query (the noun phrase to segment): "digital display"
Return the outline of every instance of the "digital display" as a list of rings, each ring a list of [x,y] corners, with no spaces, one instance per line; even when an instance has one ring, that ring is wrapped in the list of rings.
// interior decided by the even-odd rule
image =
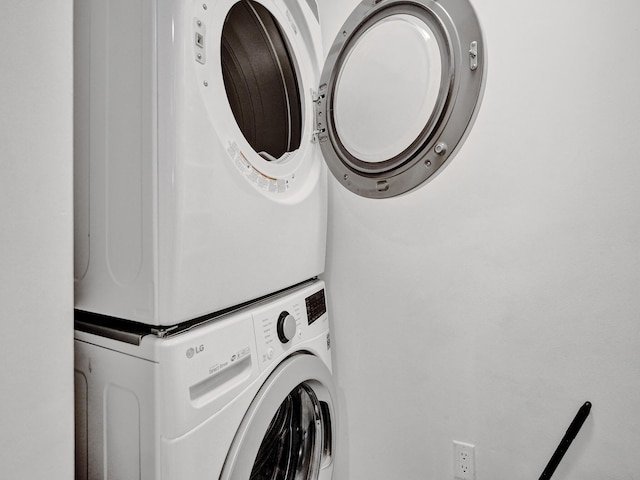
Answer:
[[[307,314],[308,325],[312,324],[326,312],[325,291],[323,289],[310,296],[305,299]]]

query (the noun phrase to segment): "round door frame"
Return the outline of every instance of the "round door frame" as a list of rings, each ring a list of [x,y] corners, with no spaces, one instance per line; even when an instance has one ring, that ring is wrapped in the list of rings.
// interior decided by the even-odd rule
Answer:
[[[426,183],[446,166],[463,143],[475,118],[483,95],[486,65],[485,43],[479,21],[469,0],[364,0],[351,14],[340,31],[328,55],[322,74],[316,102],[316,123],[317,137],[328,167],[341,184],[358,195],[373,198],[385,198],[400,195]],[[351,48],[368,29],[383,19],[398,14],[413,15],[424,22],[436,35],[443,60],[440,94],[432,115],[416,140],[402,154],[383,162],[372,164],[355,159],[341,143],[336,131],[333,108],[336,84],[341,68]]]
[[[326,365],[317,357],[311,354],[293,354],[281,363],[267,379],[260,389],[244,417],[235,437],[225,462],[220,480],[245,480],[249,478],[260,446],[272,420],[283,401],[298,385],[305,384],[311,388],[319,400],[327,403],[329,410],[331,434],[330,458],[320,466],[318,480],[330,480],[333,468],[333,456],[336,450],[337,425],[336,406],[337,398],[331,374]]]

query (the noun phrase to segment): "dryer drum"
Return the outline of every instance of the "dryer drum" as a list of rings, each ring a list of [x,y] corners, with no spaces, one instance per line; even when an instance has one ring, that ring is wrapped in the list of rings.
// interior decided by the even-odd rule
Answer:
[[[276,160],[286,153],[299,148],[301,140],[302,111],[298,81],[293,59],[285,37],[275,18],[265,7],[255,1],[243,0],[233,5],[226,18],[222,33],[221,52],[221,62],[224,84],[230,106],[236,121],[245,138],[254,150],[268,160]]]

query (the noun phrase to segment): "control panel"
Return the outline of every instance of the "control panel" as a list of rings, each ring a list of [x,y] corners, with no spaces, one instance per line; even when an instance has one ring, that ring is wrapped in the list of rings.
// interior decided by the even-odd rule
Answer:
[[[286,296],[279,302],[271,302],[262,309],[255,309],[253,314],[259,365],[264,366],[290,351],[297,345],[306,340],[314,338],[322,334],[328,329],[328,319],[324,288],[316,285],[301,290],[299,296]]]

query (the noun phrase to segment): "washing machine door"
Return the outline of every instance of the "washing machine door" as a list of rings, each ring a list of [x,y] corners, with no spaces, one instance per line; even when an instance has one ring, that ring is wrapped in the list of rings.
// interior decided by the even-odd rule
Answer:
[[[291,357],[285,361],[273,372],[257,394],[237,433],[223,469],[221,480],[328,480],[332,476],[336,421],[334,402],[336,398],[330,372],[321,360],[312,355],[302,354]]]
[[[391,197],[405,193],[423,184],[441,171],[461,145],[473,122],[483,93],[485,73],[485,51],[482,32],[475,12],[468,0],[364,0],[352,13],[340,31],[329,53],[323,70],[316,100],[317,139],[330,170],[340,183],[358,195],[375,198]]]

